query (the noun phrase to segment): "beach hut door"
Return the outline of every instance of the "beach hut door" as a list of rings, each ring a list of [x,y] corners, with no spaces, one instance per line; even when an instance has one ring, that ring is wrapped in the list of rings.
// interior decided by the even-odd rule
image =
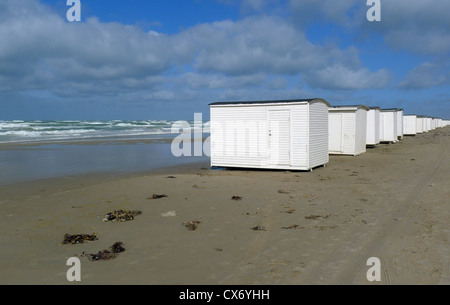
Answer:
[[[268,110],[268,163],[271,165],[290,165],[290,110]]]
[[[338,113],[331,113],[329,116],[329,124],[330,128],[329,133],[329,150],[333,152],[342,152],[343,150],[342,124],[342,114]]]

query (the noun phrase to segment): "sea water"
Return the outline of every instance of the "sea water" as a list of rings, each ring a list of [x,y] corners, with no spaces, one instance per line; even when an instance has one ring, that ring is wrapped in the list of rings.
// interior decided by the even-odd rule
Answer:
[[[180,122],[168,121],[115,121],[0,121],[0,185],[79,174],[100,173],[128,173],[142,171],[171,166],[206,161],[210,160],[206,155],[198,156],[174,156],[171,149],[172,140],[182,132],[189,132],[194,130],[186,130],[187,124],[183,124],[183,129],[177,127]],[[204,137],[210,136],[205,129]],[[191,122],[190,127],[195,125]]]
[[[39,121],[41,120],[27,121],[18,120],[10,121],[0,121],[0,143],[8,143],[39,142],[55,140],[66,140],[91,139],[113,137],[125,137],[169,134],[178,129],[181,121],[151,120],[141,121],[112,120],[106,121]],[[188,122],[190,126],[194,126],[193,122]]]

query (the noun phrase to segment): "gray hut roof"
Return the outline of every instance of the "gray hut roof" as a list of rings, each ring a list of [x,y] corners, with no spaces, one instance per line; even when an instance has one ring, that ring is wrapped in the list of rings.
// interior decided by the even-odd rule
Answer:
[[[251,101],[226,101],[210,103],[209,106],[234,105],[241,105],[262,104],[285,104],[303,102],[321,101],[330,106],[329,102],[323,99],[319,98],[311,98],[309,99],[297,99],[277,100],[273,100]]]
[[[331,106],[329,110],[355,110],[359,108],[360,108],[364,109],[368,111],[369,109],[370,108],[364,105],[337,105],[335,106]]]
[[[386,109],[381,109],[381,111],[402,111],[405,109],[401,108],[384,108]]]

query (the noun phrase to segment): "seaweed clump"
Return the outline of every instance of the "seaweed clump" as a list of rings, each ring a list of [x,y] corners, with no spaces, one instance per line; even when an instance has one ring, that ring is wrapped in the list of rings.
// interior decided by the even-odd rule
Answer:
[[[153,195],[147,198],[147,199],[151,200],[158,199],[166,197],[168,197],[168,195],[164,194],[153,194]]]
[[[194,220],[192,221],[191,221],[183,223],[183,224],[187,229],[192,231],[197,229],[198,225],[198,224],[202,223],[198,220]]]
[[[116,210],[113,212],[107,213],[103,221],[120,222],[134,220],[135,216],[141,215],[143,213],[140,211],[128,211],[120,210]]]
[[[93,233],[94,234],[77,234],[73,235],[69,234],[65,234],[64,237],[63,244],[80,244],[85,242],[83,241],[93,241],[98,239],[97,234]]]
[[[84,252],[80,255],[82,256],[86,256],[89,260],[94,261],[101,261],[108,260],[116,258],[118,254],[123,252],[126,250],[125,249],[122,242],[115,242],[110,248],[109,246],[109,250],[103,250],[98,252],[94,254],[88,254]]]
[[[266,231],[265,227],[258,225],[259,226],[252,227],[251,230],[256,231]]]

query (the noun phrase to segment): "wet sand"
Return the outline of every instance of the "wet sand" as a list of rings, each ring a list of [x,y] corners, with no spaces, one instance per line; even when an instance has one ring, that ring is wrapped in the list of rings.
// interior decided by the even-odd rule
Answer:
[[[64,141],[27,142],[19,143],[0,143],[0,186],[15,183],[44,179],[92,173],[108,173],[115,174],[132,173],[170,166],[191,163],[193,158],[189,156],[174,157],[172,150],[172,141],[176,135],[159,135],[159,139],[152,136],[152,138],[140,137],[139,139],[130,137]],[[197,160],[209,160],[208,156],[193,157]]]
[[[70,284],[66,278],[66,259],[83,253],[95,253],[109,247],[116,242],[122,242],[126,250],[113,259],[106,261],[91,261],[81,256],[81,284],[273,284],[287,285],[308,284],[371,284],[366,277],[368,257],[378,257],[381,262],[381,284],[450,284],[450,161],[450,126],[412,137],[406,137],[397,144],[382,144],[357,157],[331,155],[329,164],[310,172],[244,170],[210,170],[206,162],[155,171],[117,176],[94,175],[70,176],[0,187],[0,284]],[[134,220],[123,222],[102,222],[107,213],[118,209],[143,211]],[[98,234],[98,240],[80,244],[61,244],[65,234]],[[194,220],[201,221],[195,230],[189,230],[182,224]],[[164,198],[149,200],[152,194],[167,194]],[[232,200],[237,195],[241,200]]]

